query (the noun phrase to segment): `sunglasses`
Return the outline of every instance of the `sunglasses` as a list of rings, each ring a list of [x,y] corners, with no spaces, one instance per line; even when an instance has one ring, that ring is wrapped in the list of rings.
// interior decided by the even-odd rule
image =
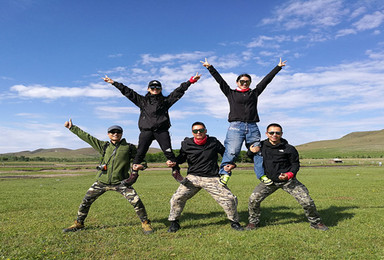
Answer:
[[[199,133],[197,132],[204,133],[205,132],[205,128],[200,128],[202,129],[195,129],[191,131],[196,134]]]
[[[150,86],[149,88],[152,90],[159,89],[163,88],[160,86]]]
[[[276,134],[277,135],[281,135],[281,132],[277,132],[279,131],[275,132],[272,131],[267,133],[270,135],[272,135]]]
[[[122,134],[122,132],[120,131],[113,131],[115,130],[108,132],[111,134]]]
[[[243,84],[248,85],[252,82],[249,80],[240,80],[239,83],[240,81],[240,85],[245,85]]]

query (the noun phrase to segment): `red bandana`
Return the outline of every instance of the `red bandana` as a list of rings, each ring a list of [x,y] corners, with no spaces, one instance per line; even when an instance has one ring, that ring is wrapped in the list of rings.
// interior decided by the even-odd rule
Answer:
[[[239,87],[238,86],[236,90],[240,92],[246,92],[250,90],[250,88],[244,89],[242,89]]]
[[[205,136],[205,138],[201,140],[196,140],[198,139],[194,138],[194,142],[198,145],[204,145],[205,144],[207,140],[207,136]]]

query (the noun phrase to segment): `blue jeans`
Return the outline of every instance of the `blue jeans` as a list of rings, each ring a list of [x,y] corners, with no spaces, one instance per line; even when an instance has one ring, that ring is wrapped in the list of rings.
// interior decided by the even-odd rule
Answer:
[[[230,175],[228,172],[224,171],[223,167],[228,164],[234,163],[240,153],[242,145],[244,141],[247,149],[253,145],[260,146],[260,132],[256,123],[250,123],[235,121],[236,122],[231,122],[227,132],[226,138],[224,144],[225,150],[220,167],[220,171],[219,174],[223,174]],[[260,152],[254,156],[254,169],[257,179],[264,175],[263,160]]]

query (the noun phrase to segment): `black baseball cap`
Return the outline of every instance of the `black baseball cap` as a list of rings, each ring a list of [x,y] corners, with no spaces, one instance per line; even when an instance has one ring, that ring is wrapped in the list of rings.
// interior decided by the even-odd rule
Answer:
[[[162,87],[161,83],[160,82],[156,80],[153,80],[148,83],[148,87],[153,86],[157,86]]]

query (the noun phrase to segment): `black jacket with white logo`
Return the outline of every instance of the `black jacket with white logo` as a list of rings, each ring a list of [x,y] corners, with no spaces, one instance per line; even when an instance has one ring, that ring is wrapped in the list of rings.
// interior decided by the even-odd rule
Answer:
[[[263,164],[265,173],[272,181],[277,182],[285,182],[278,179],[280,173],[292,172],[295,177],[300,167],[299,159],[299,155],[295,147],[289,144],[285,139],[281,138],[281,143],[276,145],[272,145],[267,139],[261,142],[261,151],[263,158]]]

